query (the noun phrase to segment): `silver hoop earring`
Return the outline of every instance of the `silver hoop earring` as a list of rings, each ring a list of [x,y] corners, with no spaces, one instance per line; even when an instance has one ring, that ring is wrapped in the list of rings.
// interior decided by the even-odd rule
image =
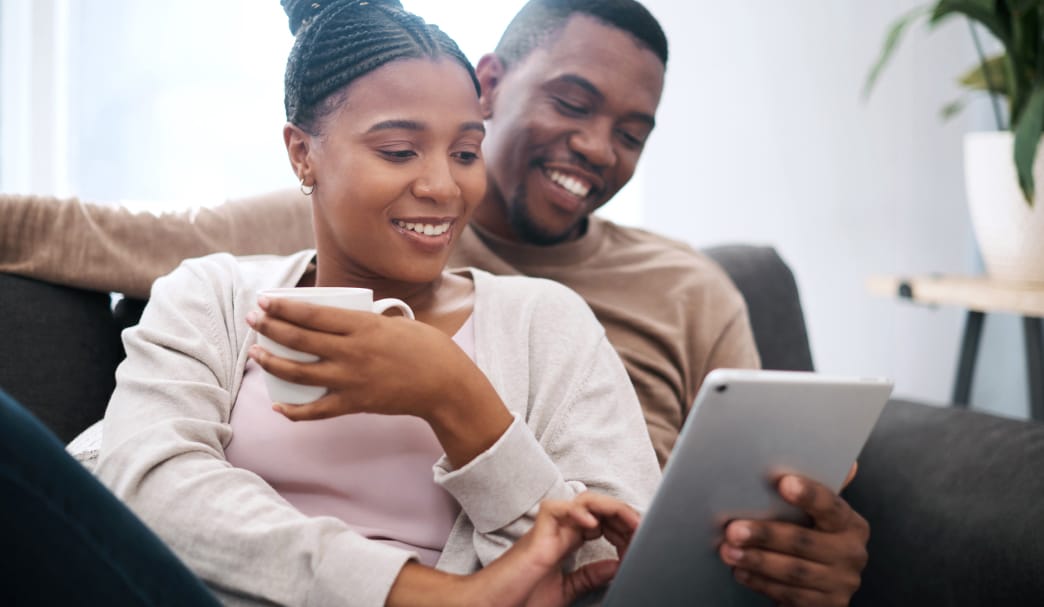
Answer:
[[[310,186],[306,186],[304,178],[301,179],[300,191],[306,196],[311,196],[315,189],[315,183]]]

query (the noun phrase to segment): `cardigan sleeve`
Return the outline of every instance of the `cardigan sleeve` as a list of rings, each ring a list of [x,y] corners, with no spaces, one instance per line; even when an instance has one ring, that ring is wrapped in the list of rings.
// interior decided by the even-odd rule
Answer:
[[[559,285],[541,281],[526,287],[538,286],[539,296],[531,297],[521,310],[504,307],[504,318],[480,326],[522,327],[496,336],[500,344],[494,355],[515,380],[525,374],[525,387],[508,380],[499,389],[509,392],[524,390],[524,406],[515,405],[516,420],[495,445],[460,470],[453,470],[444,458],[436,467],[436,480],[456,498],[475,526],[474,548],[483,566],[496,558],[531,527],[542,499],[568,499],[588,489],[619,498],[640,510],[646,509],[661,475],[635,393],[621,361],[588,307],[576,294]],[[617,556],[605,539],[586,544],[578,553],[574,565]],[[512,393],[504,401],[519,403]]]
[[[411,553],[365,539],[333,517],[308,517],[296,510],[255,473],[229,465],[223,452],[231,437],[229,419],[236,378],[236,362],[242,339],[236,336],[247,328],[234,321],[232,287],[227,278],[218,278],[213,258],[191,261],[157,282],[140,324],[123,335],[128,357],[117,371],[117,386],[107,411],[97,474],[107,486],[153,529],[195,572],[220,593],[261,602],[302,605],[382,605],[402,566],[412,557]],[[221,256],[233,273],[235,261],[229,256]]]

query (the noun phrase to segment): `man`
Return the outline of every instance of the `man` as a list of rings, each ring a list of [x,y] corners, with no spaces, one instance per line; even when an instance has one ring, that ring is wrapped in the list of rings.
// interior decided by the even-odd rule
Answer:
[[[487,197],[457,245],[453,265],[474,265],[495,273],[535,275],[560,281],[580,293],[591,306],[623,360],[642,403],[654,448],[664,464],[704,375],[716,367],[757,367],[759,362],[742,297],[719,268],[690,247],[641,230],[621,227],[591,215],[628,182],[655,122],[667,61],[667,41],[657,21],[635,0],[531,0],[509,25],[495,52],[482,58],[477,67],[487,134],[483,147],[489,178]],[[295,194],[276,194],[252,203],[231,203],[217,209],[160,218],[82,204],[34,199],[7,205],[9,233],[0,236],[0,269],[98,289],[144,295],[153,279],[173,268],[181,258],[217,251],[285,253],[312,246],[307,199]],[[789,476],[778,487],[784,499],[803,508],[815,522],[811,529],[780,522],[735,521],[728,526],[720,556],[735,569],[737,580],[786,605],[847,605],[866,560],[867,523],[827,487]],[[163,243],[163,251],[150,250],[155,242]],[[66,247],[51,246],[65,237]]]

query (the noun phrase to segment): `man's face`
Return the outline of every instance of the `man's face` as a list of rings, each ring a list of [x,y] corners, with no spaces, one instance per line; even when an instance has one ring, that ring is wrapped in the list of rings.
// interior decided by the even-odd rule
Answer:
[[[488,133],[483,147],[490,181],[486,199],[475,219],[495,230],[495,225],[508,226],[506,237],[536,244],[550,244],[578,237],[584,218],[611,199],[630,179],[651,129],[664,82],[664,66],[654,53],[641,45],[630,34],[586,15],[577,14],[544,46],[536,49],[505,73],[498,61],[485,57],[479,68]]]

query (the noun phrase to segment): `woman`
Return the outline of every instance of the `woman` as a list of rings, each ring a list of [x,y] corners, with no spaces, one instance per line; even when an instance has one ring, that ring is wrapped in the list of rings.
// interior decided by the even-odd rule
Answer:
[[[626,504],[644,508],[660,474],[630,382],[599,324],[579,297],[555,283],[520,277],[496,277],[474,270],[445,272],[447,255],[484,193],[483,126],[474,71],[450,38],[391,1],[283,1],[297,38],[287,65],[285,141],[291,165],[313,202],[317,249],[292,256],[242,259],[219,255],[189,261],[156,284],[140,325],[124,334],[127,353],[106,418],[98,474],[227,602],[298,604],[416,605],[445,603],[562,604],[612,577],[617,546],[623,548],[638,519]],[[256,297],[265,287],[366,286],[377,298],[396,297],[409,303],[418,321]],[[259,379],[261,369],[293,382],[329,387],[328,394],[312,404],[294,407],[270,403]],[[256,345],[257,332],[321,359],[308,365],[279,358]],[[573,559],[559,564],[585,540]]]

